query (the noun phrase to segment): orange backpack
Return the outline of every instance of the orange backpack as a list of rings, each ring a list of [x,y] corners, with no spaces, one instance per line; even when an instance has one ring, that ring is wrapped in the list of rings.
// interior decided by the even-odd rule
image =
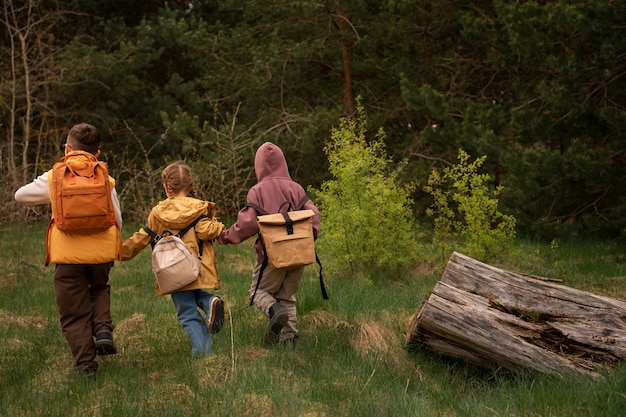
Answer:
[[[75,156],[75,151],[63,157],[52,168],[51,194],[53,215],[51,222],[55,224],[57,229],[66,233],[84,235],[105,231],[116,224],[114,208],[111,198],[111,186],[109,178],[107,163],[98,160],[95,156],[86,152],[77,151],[86,158],[87,168],[78,173],[67,161],[68,157]]]

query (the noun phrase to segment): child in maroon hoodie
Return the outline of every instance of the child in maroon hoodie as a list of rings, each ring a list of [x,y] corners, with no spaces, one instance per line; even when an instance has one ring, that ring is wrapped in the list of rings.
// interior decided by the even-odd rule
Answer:
[[[263,271],[260,283],[259,278],[264,257],[264,248],[261,240],[257,238],[255,245],[257,259],[249,292],[249,296],[258,309],[270,319],[265,335],[264,342],[267,346],[280,342],[294,346],[298,336],[295,295],[299,287],[305,267],[274,269],[268,264]],[[277,213],[284,202],[289,202],[294,209],[312,210],[315,214],[313,218],[314,238],[318,237],[320,229],[320,214],[314,203],[306,198],[306,193],[302,186],[291,179],[285,157],[281,149],[273,143],[267,142],[258,148],[255,158],[255,171],[258,182],[247,193],[247,203],[258,206],[268,213]],[[218,241],[224,244],[238,244],[258,233],[257,215],[261,214],[248,205],[239,211],[237,222],[221,234]],[[307,200],[302,207],[296,207],[303,199]]]

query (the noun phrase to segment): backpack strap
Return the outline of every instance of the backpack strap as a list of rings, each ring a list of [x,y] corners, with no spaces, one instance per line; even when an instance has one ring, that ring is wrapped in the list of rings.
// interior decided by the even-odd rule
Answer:
[[[268,258],[266,254],[264,249],[263,251],[264,256],[263,261],[261,267],[259,271],[259,275],[257,281],[254,292],[250,300],[249,306],[252,306],[263,275],[263,273],[266,268],[268,264]]]
[[[293,210],[291,209],[293,208],[290,202],[286,201],[285,201],[279,206],[278,213],[285,213]],[[287,208],[286,212],[281,211],[286,204]]]
[[[159,241],[164,235],[173,235],[169,230],[164,230],[160,235],[151,230],[147,225],[143,227],[143,230],[151,236],[151,247],[154,248],[155,243]],[[179,232],[175,234],[175,236],[181,238],[192,228],[201,220],[209,216],[202,214],[190,224]],[[200,260],[202,258],[203,246],[203,242],[200,238],[198,240],[199,251],[198,256]]]
[[[261,241],[262,246],[263,244],[262,254],[263,252],[263,259],[259,274],[253,295],[250,299],[250,303],[249,306],[252,306],[255,297],[263,275],[263,273],[268,264],[268,259],[260,232],[260,230],[258,234]],[[246,207],[250,207],[254,209],[259,215],[265,215],[270,214],[259,206],[255,204],[247,202]]]
[[[321,262],[316,252],[315,251],[316,261],[320,268],[319,273],[319,277],[321,293],[324,300],[328,300],[329,298],[323,279],[322,271],[323,269]],[[296,206],[295,210],[301,210],[309,199],[310,198],[305,194]]]
[[[323,268],[319,258],[316,250],[315,254],[316,258],[317,265],[318,264],[320,269],[319,274],[320,287],[323,299],[328,301],[329,297],[323,280],[322,271]]]
[[[150,241],[152,249],[154,249],[154,243],[160,239],[160,236],[158,235],[146,225],[142,228],[146,233],[150,235],[151,239],[151,241]]]
[[[306,195],[304,195],[302,199],[299,201],[295,207],[295,210],[301,210],[306,203],[309,199],[310,198]]]
[[[186,227],[177,233],[176,236],[180,238],[184,235],[192,228],[202,219],[204,218],[208,218],[208,216],[203,214],[202,214],[190,224]]]
[[[259,206],[255,204],[251,203],[247,203],[246,206],[246,207],[250,207],[254,209],[257,213],[261,215],[265,215],[269,214],[268,212],[263,209]]]
[[[151,242],[150,240],[151,247],[153,250],[155,245],[163,236],[156,233],[152,230],[146,225],[142,229],[151,236]],[[164,232],[168,232],[166,229]]]
[[[208,218],[208,216],[203,214],[204,215],[201,215],[189,225],[185,228],[177,233],[176,236],[180,237],[181,238],[202,219],[204,218]],[[200,239],[197,239],[198,243],[198,259],[202,260],[204,242]]]

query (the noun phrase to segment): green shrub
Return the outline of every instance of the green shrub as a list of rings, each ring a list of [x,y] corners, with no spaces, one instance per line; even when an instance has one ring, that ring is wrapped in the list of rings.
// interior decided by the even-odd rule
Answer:
[[[339,128],[333,129],[325,150],[329,163],[329,170],[334,178],[323,183],[320,191],[315,193],[322,215],[322,231],[318,246],[328,262],[328,270],[338,275],[349,275],[380,272],[402,273],[415,261],[418,251],[417,237],[411,212],[413,202],[410,197],[413,185],[399,185],[400,168],[390,169],[391,161],[386,155],[383,146],[384,132],[380,129],[375,139],[368,143],[365,138],[366,131],[363,110],[359,109],[357,120],[341,119]]]
[[[444,257],[451,248],[448,242],[459,242],[458,251],[477,259],[485,261],[502,256],[508,251],[515,237],[515,228],[516,220],[513,216],[505,215],[498,211],[498,198],[502,191],[501,185],[490,191],[488,184],[491,180],[490,175],[477,173],[487,157],[477,158],[473,163],[469,163],[469,155],[463,150],[458,151],[458,164],[444,169],[442,173],[434,168],[428,179],[428,185],[423,188],[434,197],[434,202],[426,213],[434,218],[434,226],[433,245],[441,247]]]

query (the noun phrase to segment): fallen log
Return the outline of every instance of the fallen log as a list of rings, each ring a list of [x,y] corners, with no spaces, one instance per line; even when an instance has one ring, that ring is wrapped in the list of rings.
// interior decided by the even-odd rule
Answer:
[[[406,340],[409,346],[424,346],[444,356],[465,360],[476,365],[492,369],[502,367],[512,370],[528,369],[551,374],[583,374],[597,376],[599,371],[617,363],[626,356],[626,302],[575,289],[547,280],[496,268],[455,252],[451,257],[441,278],[431,294],[411,320]]]

